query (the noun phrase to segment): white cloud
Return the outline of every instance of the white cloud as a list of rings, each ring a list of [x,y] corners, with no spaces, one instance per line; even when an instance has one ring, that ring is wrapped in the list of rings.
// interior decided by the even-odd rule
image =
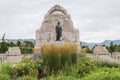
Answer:
[[[35,33],[36,29],[40,28],[42,20],[43,20],[44,16],[50,8],[56,4],[58,4],[64,7],[70,14],[72,18],[75,28],[78,28],[80,31],[80,40],[90,42],[99,42],[108,39],[120,39],[120,31],[119,33],[120,27],[120,9],[119,11],[120,5],[120,1],[118,0],[77,0],[75,1],[65,0],[26,0],[0,0],[0,39],[5,32],[6,34],[6,38],[35,38]]]

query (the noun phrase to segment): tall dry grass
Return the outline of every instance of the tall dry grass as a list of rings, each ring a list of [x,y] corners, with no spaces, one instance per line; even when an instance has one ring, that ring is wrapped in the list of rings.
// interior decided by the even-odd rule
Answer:
[[[49,71],[46,73],[56,72],[60,70],[65,68],[66,65],[70,66],[76,63],[77,59],[77,45],[75,44],[68,44],[66,43],[64,44],[59,45],[55,44],[47,44],[42,46],[41,49],[42,54],[45,67],[45,71]]]

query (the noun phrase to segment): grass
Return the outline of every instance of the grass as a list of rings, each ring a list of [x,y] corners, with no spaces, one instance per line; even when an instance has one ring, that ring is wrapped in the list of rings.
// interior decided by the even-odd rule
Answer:
[[[68,66],[75,64],[77,59],[77,45],[75,44],[66,44],[62,45],[50,44],[46,44],[48,45],[43,45],[41,48],[42,56],[43,54],[43,59],[46,70],[44,70],[48,72],[47,73],[55,72],[60,70],[63,69],[66,65],[70,65]]]
[[[13,64],[9,62],[3,62],[5,63],[1,63],[0,66],[0,73],[4,74],[13,75],[15,74],[15,70],[13,68]]]
[[[97,70],[92,72],[92,73],[85,77],[80,80],[120,80],[120,68],[112,68],[102,67],[104,68],[100,68]]]
[[[38,80],[36,78],[29,76],[24,76],[17,79],[18,80]]]
[[[11,80],[10,77],[10,75],[6,74],[0,73],[0,80]]]

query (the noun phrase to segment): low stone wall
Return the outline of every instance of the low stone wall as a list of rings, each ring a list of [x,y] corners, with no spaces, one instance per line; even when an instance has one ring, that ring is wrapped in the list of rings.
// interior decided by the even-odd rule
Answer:
[[[28,54],[16,55],[8,55],[5,53],[1,53],[0,56],[0,63],[7,61],[14,63],[19,63],[22,59],[29,58],[33,57],[34,54]]]
[[[100,60],[107,61],[111,62],[120,63],[119,59],[120,61],[120,58],[113,58],[110,53],[107,55],[99,55],[91,54],[87,54],[87,57],[90,57],[91,59]]]
[[[113,52],[112,54],[112,58],[117,59],[115,60],[120,60],[120,52]]]
[[[6,54],[4,53],[0,53],[0,62],[4,62],[7,58]]]

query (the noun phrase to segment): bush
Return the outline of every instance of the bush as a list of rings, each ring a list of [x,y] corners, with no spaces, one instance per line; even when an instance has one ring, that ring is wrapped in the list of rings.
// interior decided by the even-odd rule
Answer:
[[[103,68],[96,71],[97,72],[92,72],[91,74],[81,80],[120,80],[120,68]]]
[[[78,69],[78,73],[79,77],[83,77],[90,73],[92,71],[96,69],[96,63],[95,65],[94,61],[93,61],[89,58],[85,56],[87,55],[81,55],[78,59],[78,60],[77,64],[76,69]]]
[[[0,42],[0,53],[4,53],[8,50],[8,46],[6,42]]]
[[[4,74],[13,75],[15,74],[15,69],[13,69],[13,65],[11,63],[7,62],[3,63],[0,65],[0,73]]]
[[[36,78],[29,76],[24,76],[17,79],[18,80],[38,80]]]
[[[31,47],[20,47],[21,53],[24,54],[32,54],[33,52],[33,48]]]
[[[44,80],[50,80],[48,79],[52,80],[54,79],[57,80],[77,80],[78,79],[79,80],[79,78],[83,77],[90,74],[93,70],[95,71],[96,70],[96,66],[94,62],[95,61],[93,61],[89,58],[84,55],[81,55],[81,56],[77,58],[77,60],[76,64],[70,66],[66,65],[64,67],[62,70],[57,72],[56,74],[54,73],[50,74],[53,75],[49,77]]]
[[[18,76],[27,75],[35,77],[37,77],[42,67],[42,60],[39,59],[35,60],[28,58],[29,59],[24,59],[24,60],[17,64],[16,65],[15,67],[14,67],[16,71]]]
[[[65,73],[63,72],[65,71],[59,71],[57,74],[53,74],[43,79],[44,80],[76,80],[78,79],[74,76],[68,75]],[[68,71],[71,72],[72,74],[72,71]]]
[[[9,75],[8,74],[4,74],[0,73],[0,80],[11,80]]]
[[[56,72],[62,69],[66,66],[66,64],[70,66],[71,65],[75,64],[77,59],[77,48],[76,44],[66,44],[62,45],[50,44],[46,44],[48,45],[43,45],[41,48],[41,50],[43,57],[44,64],[45,68],[45,72],[49,74],[49,73],[54,72]]]

